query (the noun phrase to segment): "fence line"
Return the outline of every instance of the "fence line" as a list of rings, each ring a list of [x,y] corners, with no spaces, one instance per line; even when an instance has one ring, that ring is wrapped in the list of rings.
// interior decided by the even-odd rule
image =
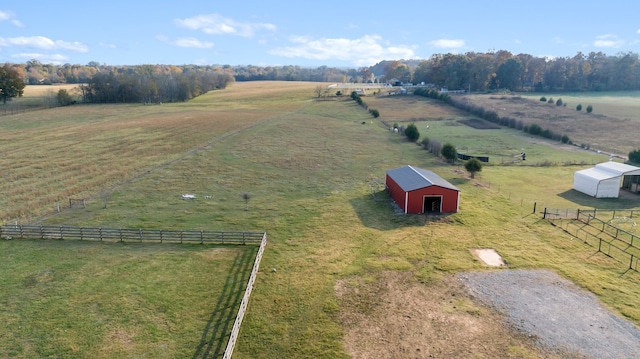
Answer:
[[[619,260],[629,258],[629,262],[628,269],[638,270],[638,264],[640,257],[640,247],[636,246],[640,237],[599,218],[595,215],[610,212],[612,213],[612,219],[616,218],[616,214],[628,212],[629,218],[633,218],[634,211],[619,211],[613,210],[609,211],[591,210],[549,210],[545,208],[543,218],[550,220],[552,224],[561,228],[567,233],[589,245],[597,247],[598,251],[612,258]],[[576,226],[575,234],[568,228],[572,224]],[[584,239],[579,235],[584,233]],[[580,222],[582,226],[575,224]],[[609,240],[605,239],[607,236]]]
[[[253,287],[259,268],[260,263],[267,241],[266,233],[264,233],[261,242],[260,247],[256,256],[251,274],[237,315],[222,359],[231,359],[231,358],[243,319]]]
[[[11,225],[0,226],[0,238],[5,239],[57,239],[128,242],[138,242],[183,243],[187,242],[196,243],[241,244],[256,244],[262,241],[265,232],[234,232],[199,230],[166,230],[118,228],[101,228],[57,226]]]

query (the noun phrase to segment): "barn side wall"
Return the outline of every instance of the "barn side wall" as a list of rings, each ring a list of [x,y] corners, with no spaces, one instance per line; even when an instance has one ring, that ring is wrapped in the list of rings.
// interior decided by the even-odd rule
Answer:
[[[579,172],[575,172],[574,175],[573,189],[591,196],[596,197],[598,186],[599,181],[595,178],[585,175]]]
[[[424,188],[412,191],[409,193],[409,197],[407,209],[407,213],[423,213],[424,199],[425,196],[442,196],[441,211],[444,213],[455,213],[458,209],[459,192],[455,190],[436,186],[430,186]]]
[[[405,192],[391,177],[387,175],[386,178],[386,184],[387,190],[394,201],[404,212],[405,206]]]
[[[618,198],[621,184],[621,177],[617,177],[613,178],[600,181],[597,191],[596,198]]]

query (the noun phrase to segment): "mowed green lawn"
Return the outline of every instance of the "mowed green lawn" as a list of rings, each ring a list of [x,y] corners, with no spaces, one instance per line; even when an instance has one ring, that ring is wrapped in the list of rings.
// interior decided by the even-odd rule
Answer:
[[[416,282],[431,283],[453,272],[486,269],[469,251],[474,248],[495,248],[513,268],[550,268],[599,296],[608,307],[640,324],[638,273],[625,271],[625,264],[599,254],[540,219],[540,213],[532,214],[534,202],[538,208],[640,208],[638,201],[598,201],[571,191],[573,172],[585,166],[564,163],[597,163],[603,159],[595,154],[578,154],[530,141],[513,131],[480,131],[427,119],[419,124],[440,132],[436,139],[473,150],[482,150],[484,140],[493,153],[507,157],[523,148],[534,155],[530,162],[499,166],[500,162],[485,166],[476,179],[470,179],[461,165],[450,166],[386,128],[351,100],[313,101],[315,83],[236,83],[231,89],[209,93],[187,104],[162,106],[195,135],[192,147],[171,153],[171,161],[145,162],[143,175],[131,176],[130,181],[88,201],[86,209],[68,210],[44,220],[44,224],[267,231],[269,241],[235,351],[235,358],[311,357],[316,358],[348,357],[342,344],[344,331],[339,318],[343,304],[333,290],[337,280],[356,277],[372,281],[385,271],[411,272]],[[436,222],[426,222],[423,216],[396,215],[382,185],[386,170],[408,164],[431,169],[462,189],[460,212]],[[204,122],[194,122],[181,111],[202,113],[205,118],[242,119],[259,112],[254,122],[221,130],[204,130]],[[420,113],[438,112],[437,118],[457,118],[461,113],[412,97],[397,97],[393,106],[420,109]],[[376,105],[385,121],[408,121],[415,116]],[[196,338],[189,338],[195,347],[182,352],[165,347],[167,357],[196,356],[204,325]],[[2,314],[17,316],[37,331],[37,316],[15,310]],[[133,308],[152,317],[158,308],[141,300]],[[67,354],[65,347],[42,337],[40,345],[51,346],[55,353]],[[31,338],[25,333],[9,340],[25,347]],[[552,165],[536,165],[537,152],[549,158]],[[164,246],[153,247],[166,265],[174,260],[162,254]],[[141,278],[152,278],[153,271],[141,264]],[[69,305],[67,316],[80,317],[82,312]],[[147,338],[152,327],[142,327],[139,337]],[[123,325],[122,333],[136,332],[138,327]],[[180,199],[182,193],[196,194],[193,200]],[[145,114],[151,129],[154,117],[164,115]],[[220,291],[210,294],[211,301],[220,301]],[[119,121],[122,115],[105,121],[105,126]],[[23,242],[10,241],[3,246],[16,247]],[[23,279],[33,273],[16,269]],[[138,161],[134,150],[126,155],[134,161]],[[252,194],[247,204],[242,197],[244,193]],[[61,332],[62,341],[74,340]],[[196,245],[186,251],[199,253]],[[461,137],[456,130],[469,131]],[[180,299],[168,297],[168,304]],[[3,272],[10,270],[0,263]]]
[[[209,357],[223,352],[257,251],[257,246],[159,245],[83,242],[75,241],[0,241],[2,260],[0,267],[0,318],[3,324],[0,330],[0,358],[125,358],[144,357],[165,358],[188,357]]]

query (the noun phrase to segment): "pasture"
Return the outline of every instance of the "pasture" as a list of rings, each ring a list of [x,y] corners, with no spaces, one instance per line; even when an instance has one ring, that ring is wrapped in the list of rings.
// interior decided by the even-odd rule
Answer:
[[[3,204],[4,221],[39,219],[42,224],[59,225],[266,231],[270,238],[233,357],[240,358],[308,357],[321,358],[360,356],[396,357],[409,351],[419,357],[435,356],[518,357],[558,356],[536,346],[533,339],[509,330],[495,312],[473,301],[451,278],[456,272],[488,270],[471,252],[473,248],[495,248],[512,268],[547,268],[597,295],[609,309],[640,324],[638,272],[626,272],[620,263],[575,240],[531,212],[534,208],[640,208],[639,200],[596,200],[571,191],[573,171],[605,159],[590,151],[568,151],[510,130],[475,130],[456,122],[466,115],[427,99],[405,96],[390,98],[364,98],[371,108],[377,108],[386,122],[417,122],[422,134],[471,152],[484,151],[503,160],[491,162],[472,180],[460,165],[448,165],[415,144],[391,132],[348,98],[314,102],[314,83],[236,83],[228,90],[211,92],[185,104],[97,106],[74,106],[46,111],[33,116],[14,115],[0,119],[1,132],[15,139],[12,146],[2,140],[1,150],[19,147],[10,160],[2,160],[10,175]],[[436,218],[396,215],[381,185],[386,170],[407,164],[431,169],[461,189],[460,213]],[[78,335],[58,330],[56,340],[46,336],[32,338],[0,329],[0,336],[15,346],[45,345],[52,355],[63,355]],[[136,325],[132,316],[119,333],[139,333],[140,342],[167,343],[168,339],[146,341],[150,338],[175,336],[171,326]],[[37,277],[51,266],[32,270],[20,266],[27,258],[16,256],[16,265],[0,264],[1,273],[18,273],[14,297],[29,297],[24,278]],[[26,331],[46,331],[35,324],[39,306],[35,303],[3,312],[0,319],[12,318],[26,324]],[[206,324],[194,319],[189,326],[203,326],[187,334],[192,350],[163,346],[166,357],[195,356]],[[152,287],[155,270],[134,261],[122,266],[137,273],[149,296],[161,294]],[[195,257],[208,247],[150,247],[161,267],[174,261],[164,251],[186,252]],[[154,322],[158,306],[132,297],[131,287],[119,293],[130,302],[132,313],[148,313]],[[19,251],[21,246],[72,247],[80,244],[61,242],[6,242],[1,243],[6,250]],[[87,208],[73,208],[54,213],[54,204],[68,196],[88,198]],[[77,271],[77,279],[59,278],[79,291],[90,278]],[[523,149],[530,155],[525,163],[500,164]],[[74,318],[85,312],[67,303],[58,313]],[[183,299],[177,294],[158,299],[167,306],[180,304]],[[82,263],[97,272],[106,270],[100,262],[85,258]],[[98,297],[104,294],[88,284],[85,295]],[[221,289],[207,294],[211,302],[221,301]],[[137,352],[114,348],[103,355]],[[63,258],[55,262],[62,266],[80,266]],[[102,250],[100,245],[81,244],[94,251]],[[182,311],[169,322],[179,326]],[[180,198],[183,193],[196,194],[190,201]],[[248,203],[243,200],[242,194],[251,193]],[[194,311],[210,307],[194,305]],[[382,336],[378,328],[389,329]]]

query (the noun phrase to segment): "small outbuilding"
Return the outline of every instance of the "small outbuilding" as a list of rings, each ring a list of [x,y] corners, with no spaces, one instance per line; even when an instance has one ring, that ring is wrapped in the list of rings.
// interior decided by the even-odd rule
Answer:
[[[405,166],[387,171],[386,176],[386,186],[387,190],[394,201],[405,213],[417,214],[422,213],[447,213],[458,212],[459,206],[460,190],[450,183],[431,171],[410,166]]]
[[[595,167],[574,172],[573,189],[596,198],[618,198],[621,188],[634,193],[640,192],[640,168],[630,165],[612,161],[595,164]]]

